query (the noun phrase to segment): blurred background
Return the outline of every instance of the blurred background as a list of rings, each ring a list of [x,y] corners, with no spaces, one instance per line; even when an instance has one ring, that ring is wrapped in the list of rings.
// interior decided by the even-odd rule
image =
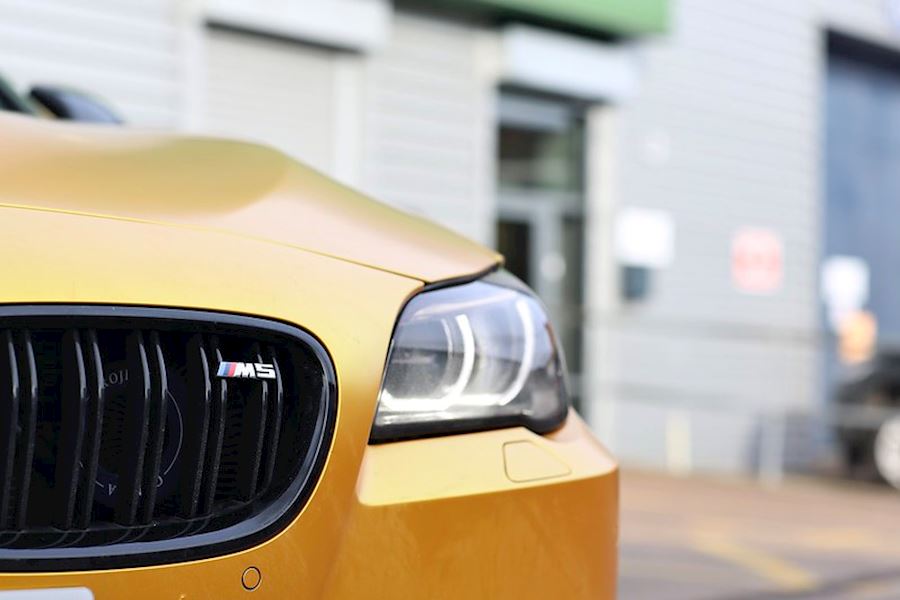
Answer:
[[[86,90],[111,106],[129,125],[236,137],[268,143],[385,202],[432,219],[505,253],[508,267],[537,290],[552,313],[567,353],[575,405],[623,463],[622,596],[639,598],[768,597],[900,597],[900,547],[885,538],[900,525],[900,501],[882,480],[900,483],[900,203],[900,0],[0,0],[0,71],[19,93],[46,83]]]

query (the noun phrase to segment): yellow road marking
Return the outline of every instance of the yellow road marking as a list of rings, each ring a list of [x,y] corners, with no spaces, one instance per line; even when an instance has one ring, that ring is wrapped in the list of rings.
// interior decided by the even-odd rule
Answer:
[[[748,570],[769,581],[789,590],[810,590],[817,587],[817,579],[809,572],[798,566],[772,555],[750,547],[736,543],[722,536],[708,535],[697,535],[693,544],[694,548],[705,553],[730,562]]]
[[[627,545],[639,543],[678,548],[683,547],[685,538],[694,535],[710,535],[720,538],[740,538],[742,543],[782,549],[795,549],[806,552],[811,551],[817,555],[838,557],[851,553],[855,556],[865,555],[882,559],[900,560],[900,547],[891,543],[892,537],[879,536],[874,532],[861,527],[837,527],[797,525],[782,522],[772,523],[730,519],[722,517],[683,518],[678,523],[662,526],[657,518],[637,519],[630,515],[625,518],[621,528],[623,543]]]
[[[807,531],[803,536],[803,541],[822,549],[853,550],[862,550],[871,549],[880,551],[885,544],[871,532],[855,528],[822,528],[817,530]]]

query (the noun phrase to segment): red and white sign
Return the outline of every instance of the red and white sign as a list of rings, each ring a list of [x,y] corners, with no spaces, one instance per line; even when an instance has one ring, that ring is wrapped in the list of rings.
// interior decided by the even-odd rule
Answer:
[[[732,242],[732,278],[734,285],[739,291],[752,294],[772,294],[778,291],[782,285],[784,267],[783,246],[780,236],[772,230],[763,228],[742,228],[735,233]]]

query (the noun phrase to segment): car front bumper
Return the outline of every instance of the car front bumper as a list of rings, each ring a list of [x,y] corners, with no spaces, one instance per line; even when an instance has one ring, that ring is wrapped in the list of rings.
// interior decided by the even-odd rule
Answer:
[[[293,525],[265,544],[238,554],[189,563],[109,571],[0,575],[0,590],[55,588],[86,588],[95,599],[290,598],[579,598],[615,598],[616,574],[618,477],[616,464],[573,412],[563,428],[546,437],[518,428],[371,446],[366,448],[354,498],[347,511],[327,502],[311,502]],[[254,582],[244,573],[254,567],[262,578],[249,597],[245,584]],[[312,534],[302,521],[330,522],[331,526]]]

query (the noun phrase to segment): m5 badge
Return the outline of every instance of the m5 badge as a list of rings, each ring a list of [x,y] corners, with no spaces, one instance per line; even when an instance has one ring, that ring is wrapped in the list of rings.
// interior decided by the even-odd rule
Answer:
[[[276,379],[276,373],[274,365],[267,363],[233,362],[222,361],[218,365],[217,376],[221,378],[267,379]]]

